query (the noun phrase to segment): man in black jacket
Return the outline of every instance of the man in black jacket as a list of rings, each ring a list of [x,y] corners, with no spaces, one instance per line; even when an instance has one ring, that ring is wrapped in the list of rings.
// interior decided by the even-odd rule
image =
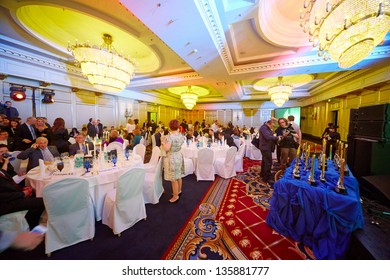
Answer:
[[[44,204],[42,198],[36,198],[31,187],[21,187],[15,183],[10,175],[4,170],[0,170],[0,216],[7,214],[24,210],[28,210],[26,215],[26,219],[29,225],[30,229],[34,228],[39,222],[40,217],[42,213],[45,209]]]

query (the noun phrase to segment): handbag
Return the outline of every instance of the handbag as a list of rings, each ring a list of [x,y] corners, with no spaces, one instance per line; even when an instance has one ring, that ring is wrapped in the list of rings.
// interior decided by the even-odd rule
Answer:
[[[258,132],[255,137],[252,139],[251,144],[253,145],[258,149],[259,149],[260,139],[256,136],[258,136]]]

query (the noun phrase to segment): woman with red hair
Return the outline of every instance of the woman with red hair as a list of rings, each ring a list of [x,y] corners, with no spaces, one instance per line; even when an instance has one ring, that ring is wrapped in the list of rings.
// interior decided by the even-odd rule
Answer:
[[[161,145],[162,149],[167,153],[163,160],[164,172],[164,180],[171,181],[173,194],[172,198],[168,201],[171,203],[175,203],[179,201],[179,197],[182,191],[182,177],[184,173],[184,162],[183,157],[181,153],[181,147],[184,142],[183,137],[179,131],[179,127],[180,125],[178,120],[175,119],[170,121],[169,126],[169,135],[163,137]]]

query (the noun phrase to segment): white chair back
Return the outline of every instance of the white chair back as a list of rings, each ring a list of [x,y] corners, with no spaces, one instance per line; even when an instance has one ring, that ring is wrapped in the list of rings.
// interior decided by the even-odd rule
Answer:
[[[145,203],[150,203],[155,204],[159,203],[159,200],[164,190],[163,188],[162,181],[162,162],[163,158],[161,157],[160,157],[156,166],[154,173],[150,173],[145,177],[143,189],[143,195]]]
[[[145,145],[146,141],[144,136],[142,136],[139,144],[141,144]]]
[[[141,156],[142,162],[144,162],[145,155],[146,151],[146,146],[144,144],[140,143],[136,145],[133,149],[133,153],[137,154],[137,155]]]
[[[226,158],[219,158],[215,161],[214,166],[216,175],[217,174],[221,177],[227,179],[236,176],[235,165],[235,159],[237,152],[237,148],[233,146],[229,148],[226,154]]]
[[[25,214],[26,215],[28,211],[26,210],[22,210],[24,211],[20,211],[7,214],[3,215],[0,216],[0,230],[10,232],[17,232],[17,233],[29,230],[29,226],[25,218]]]
[[[158,163],[158,161],[161,156],[161,151],[160,147],[155,146],[152,150],[152,154],[150,160],[147,164],[144,165],[146,172],[148,173],[152,172],[153,173]]]
[[[118,180],[118,186],[107,194],[104,201],[102,223],[108,226],[112,229],[114,234],[119,234],[129,228],[142,219],[146,219],[146,210],[143,195],[143,186],[145,177],[145,173],[144,169],[135,167],[130,169],[120,176]]]
[[[243,159],[246,148],[246,146],[245,141],[240,147],[235,157],[235,171],[238,172],[243,172]]]
[[[47,185],[44,189],[42,194],[46,210],[48,215],[47,230],[45,238],[46,254],[48,254],[59,249],[70,246],[83,241],[93,238],[95,233],[95,220],[93,204],[89,191],[89,184],[87,180],[80,178],[65,178]]]
[[[118,142],[112,142],[107,145],[107,151],[116,150],[118,154],[121,153],[123,153],[123,144]]]
[[[203,148],[198,151],[198,158],[197,160],[195,173],[197,178],[197,181],[204,180],[210,181],[214,181],[215,177],[214,164],[214,152],[212,149],[208,148]]]

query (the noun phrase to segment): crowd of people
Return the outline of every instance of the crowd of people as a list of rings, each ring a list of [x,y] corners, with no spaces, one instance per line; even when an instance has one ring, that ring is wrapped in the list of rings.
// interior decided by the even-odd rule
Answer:
[[[32,189],[23,185],[24,181],[17,183],[13,181],[13,177],[16,173],[9,162],[8,153],[12,151],[21,151],[17,156],[20,159],[29,159],[26,172],[39,165],[39,159],[49,162],[63,153],[73,156],[80,151],[86,154],[88,150],[94,150],[94,139],[99,138],[107,145],[113,142],[123,143],[128,140],[127,149],[131,150],[143,140],[146,146],[152,144],[161,148],[163,159],[164,179],[172,183],[172,196],[169,202],[174,203],[178,202],[182,193],[182,176],[184,172],[184,164],[183,157],[180,151],[182,144],[186,141],[196,141],[201,137],[205,137],[208,142],[218,142],[224,140],[227,146],[239,148],[243,138],[259,137],[259,144],[257,148],[261,151],[262,157],[260,176],[264,184],[269,184],[273,160],[271,155],[277,148],[277,160],[282,170],[290,165],[296,154],[302,135],[299,127],[294,121],[294,117],[271,119],[267,121],[257,129],[235,126],[230,121],[226,126],[222,125],[216,120],[210,124],[205,121],[188,122],[184,119],[180,121],[176,119],[170,121],[167,128],[161,121],[157,124],[152,120],[141,125],[138,119],[129,119],[126,125],[117,128],[104,126],[99,119],[90,118],[87,124],[80,129],[76,128],[68,129],[63,118],[56,118],[51,126],[45,117],[28,117],[23,123],[13,109],[6,111],[13,114],[12,118],[4,114],[0,114],[0,215],[22,210],[28,210],[27,220],[31,229],[37,225],[44,209],[42,198],[36,198]],[[331,124],[324,135],[330,142],[339,139],[340,135],[335,131],[336,127]],[[18,240],[17,236],[13,236],[13,239],[8,238],[8,243],[11,247],[13,240]],[[0,231],[0,239],[8,235]],[[34,244],[39,240],[32,238]],[[35,245],[28,245],[29,249]],[[15,247],[24,246],[16,244]],[[75,140],[70,142],[70,137]]]

